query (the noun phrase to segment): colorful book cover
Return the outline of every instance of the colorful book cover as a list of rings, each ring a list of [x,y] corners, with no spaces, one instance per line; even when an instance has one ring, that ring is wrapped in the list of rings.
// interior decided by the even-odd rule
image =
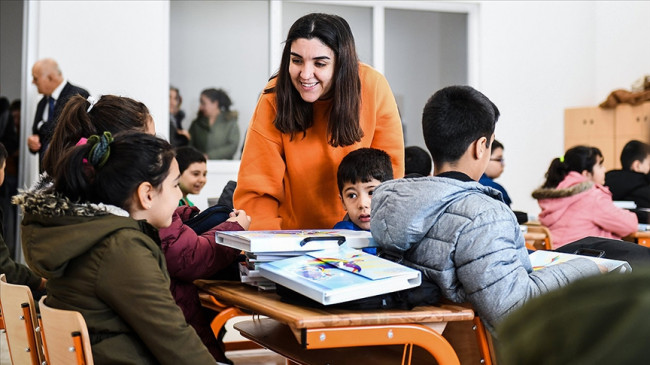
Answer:
[[[333,304],[414,287],[420,285],[421,281],[420,272],[405,266],[363,252],[359,250],[341,248],[343,249],[321,251],[291,258],[262,264],[259,270],[263,276],[277,283],[285,286],[323,304]]]

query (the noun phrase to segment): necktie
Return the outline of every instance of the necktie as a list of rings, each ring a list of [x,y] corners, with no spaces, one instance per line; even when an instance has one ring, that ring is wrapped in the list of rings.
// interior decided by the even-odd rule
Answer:
[[[54,112],[54,106],[55,102],[54,98],[50,96],[48,99],[48,121],[52,121],[53,120]]]

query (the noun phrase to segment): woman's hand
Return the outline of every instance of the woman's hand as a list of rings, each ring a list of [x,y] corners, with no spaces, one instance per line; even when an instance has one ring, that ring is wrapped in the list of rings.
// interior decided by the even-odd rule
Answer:
[[[240,223],[239,224],[245,229],[243,230],[248,230],[250,226],[251,221],[251,217],[247,215],[245,211],[243,210],[238,210],[234,209],[229,215],[230,217],[227,221]]]

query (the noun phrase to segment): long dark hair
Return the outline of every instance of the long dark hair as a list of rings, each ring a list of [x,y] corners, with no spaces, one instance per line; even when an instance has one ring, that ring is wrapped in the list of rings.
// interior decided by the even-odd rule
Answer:
[[[56,170],[59,163],[59,158],[64,155],[65,151],[76,144],[80,138],[108,131],[114,134],[123,131],[145,131],[150,117],[149,111],[145,104],[130,98],[111,95],[102,95],[89,111],[87,111],[91,104],[88,100],[77,94],[67,102],[59,117],[49,146],[43,160],[43,168],[52,178],[58,174]]]
[[[175,156],[174,148],[165,140],[145,133],[133,132],[124,132],[115,136],[112,142],[106,140],[106,135],[101,136],[108,147],[108,151],[101,155],[100,161],[95,161],[90,155],[91,151],[95,145],[90,138],[88,143],[70,148],[61,160],[55,179],[55,190],[73,201],[83,201],[110,204],[128,210],[132,197],[139,185],[143,182],[148,182],[157,189],[168,176],[171,163]]]
[[[580,173],[584,171],[592,172],[594,165],[598,162],[598,157],[603,158],[601,151],[597,147],[580,146],[576,146],[566,151],[562,158],[555,158],[551,163],[548,170],[545,175],[546,179],[545,183],[542,186],[542,188],[556,188],[562,180],[572,171]]]
[[[296,133],[302,132],[304,137],[307,131],[313,124],[313,107],[312,103],[305,102],[293,85],[289,73],[290,55],[292,43],[296,40],[302,38],[309,40],[315,38],[319,40],[333,51],[336,57],[332,83],[333,98],[329,115],[328,131],[328,142],[332,147],[348,146],[360,141],[363,134],[359,121],[361,98],[361,84],[359,76],[359,62],[351,29],[346,21],[339,16],[319,13],[313,13],[302,17],[293,24],[288,33],[283,52],[280,67],[276,75],[277,81],[274,88],[264,90],[264,93],[276,92],[277,113],[274,122],[275,127],[282,132],[291,134],[292,140]]]

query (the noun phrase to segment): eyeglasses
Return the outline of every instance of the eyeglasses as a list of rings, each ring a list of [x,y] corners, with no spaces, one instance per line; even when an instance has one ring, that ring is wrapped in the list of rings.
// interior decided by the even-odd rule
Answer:
[[[506,163],[504,158],[491,158],[490,161],[493,161],[498,162],[502,164]]]

